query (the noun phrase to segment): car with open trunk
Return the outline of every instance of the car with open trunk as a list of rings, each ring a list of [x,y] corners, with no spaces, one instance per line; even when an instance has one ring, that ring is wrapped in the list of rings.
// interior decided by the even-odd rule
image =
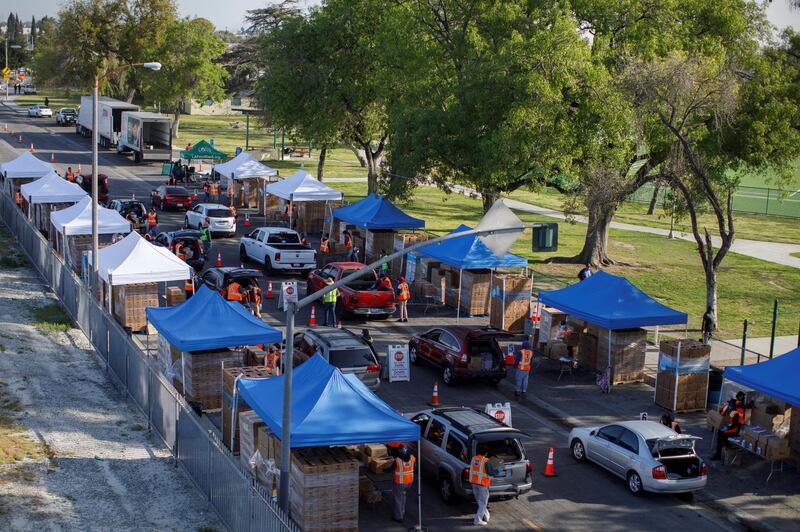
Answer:
[[[337,311],[342,315],[374,316],[385,317],[393,314],[396,310],[396,299],[394,290],[383,286],[378,275],[375,270],[368,270],[358,278],[340,287],[337,303]],[[312,271],[308,276],[307,287],[307,294],[311,294],[325,287],[327,279],[337,281],[354,273],[365,267],[365,264],[357,262],[331,262],[321,269]]]

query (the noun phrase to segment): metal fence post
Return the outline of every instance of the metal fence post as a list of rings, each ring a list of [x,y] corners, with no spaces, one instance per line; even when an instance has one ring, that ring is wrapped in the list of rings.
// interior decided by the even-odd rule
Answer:
[[[771,334],[769,357],[770,361],[774,354],[774,348],[776,332],[777,321],[778,315],[778,301],[776,298],[774,301]]]
[[[770,188],[767,188],[766,202],[765,209],[765,214],[769,215],[769,202],[770,198],[771,190]]]
[[[740,366],[743,366],[745,362],[746,350],[747,339],[748,329],[748,321],[746,318],[743,322],[743,332],[741,350]]]

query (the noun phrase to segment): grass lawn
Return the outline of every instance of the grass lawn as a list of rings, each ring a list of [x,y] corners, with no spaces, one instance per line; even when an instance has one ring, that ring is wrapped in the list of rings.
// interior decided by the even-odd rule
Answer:
[[[744,214],[734,213],[736,235],[738,238],[800,244],[800,219],[784,217]],[[647,215],[648,204],[625,202],[614,216],[614,221],[650,227],[670,229],[670,216],[657,207],[653,215]],[[534,192],[527,190],[519,190],[507,196],[510,198],[561,211],[563,207],[563,195],[551,188],[547,188],[540,192]],[[674,227],[676,231],[691,233],[691,222],[687,219],[676,221]],[[710,214],[702,214],[699,221],[713,231],[716,226],[716,219]]]
[[[614,258],[625,263],[606,269],[611,273],[625,276],[647,293],[665,304],[688,313],[690,317],[689,329],[699,329],[704,306],[705,287],[698,256],[691,243],[649,234],[613,229],[610,235],[610,251]],[[782,266],[730,253],[725,259],[719,278],[720,317],[722,330],[720,337],[735,338],[740,336],[742,319],[750,319],[750,336],[769,336],[773,298],[779,298],[781,306],[778,334],[795,334],[797,330],[797,317],[800,313],[800,301],[795,295],[800,292],[800,270]],[[398,204],[410,214],[425,219],[428,231],[445,232],[463,222],[473,226],[482,215],[481,202],[458,194],[447,194],[433,187],[418,187],[410,201]],[[581,224],[560,223],[559,236],[560,247],[558,253],[532,253],[529,232],[514,246],[513,251],[530,259],[532,269],[539,274],[542,284],[563,285],[574,282],[580,266],[571,264],[549,264],[544,261],[554,256],[573,256],[581,250],[586,227]],[[365,196],[366,183],[330,183],[351,198]],[[529,223],[553,220],[530,215],[521,215],[522,220]]]
[[[78,107],[80,104],[81,91],[66,92],[60,89],[46,89],[39,91],[39,94],[33,95],[17,95],[15,101],[19,106],[43,105],[45,96],[49,99],[50,108],[55,112],[62,107]]]

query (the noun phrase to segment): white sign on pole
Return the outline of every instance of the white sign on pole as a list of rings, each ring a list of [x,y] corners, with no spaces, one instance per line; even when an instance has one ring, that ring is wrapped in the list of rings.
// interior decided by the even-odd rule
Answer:
[[[512,426],[511,407],[510,401],[504,404],[500,403],[487,403],[484,412],[510,427]]]
[[[296,280],[289,282],[282,282],[281,295],[283,306],[284,311],[288,311],[288,302],[297,303],[299,299],[298,296],[298,289]]]
[[[410,381],[410,367],[408,353],[408,344],[402,345],[389,345],[388,348],[387,358],[389,378],[389,382]]]
[[[411,252],[407,254],[406,263],[406,273],[405,277],[407,282],[410,284],[415,280],[415,271],[418,258],[415,252]]]

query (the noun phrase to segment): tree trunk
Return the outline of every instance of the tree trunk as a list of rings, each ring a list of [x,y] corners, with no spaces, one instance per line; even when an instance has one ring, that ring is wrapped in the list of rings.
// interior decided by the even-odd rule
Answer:
[[[497,199],[498,199],[498,195],[493,192],[485,191],[481,191],[481,195],[484,215],[489,210]]]
[[[710,319],[710,325],[709,332],[714,331],[718,329],[718,321],[717,288],[716,269],[713,264],[709,264],[706,270],[706,313]]]
[[[348,144],[349,149],[353,152],[357,159],[361,167],[362,168],[366,168],[367,164],[367,160],[361,150],[352,144]]]
[[[597,267],[610,265],[616,263],[608,256],[608,234],[611,221],[612,221],[615,208],[604,205],[590,209],[588,219],[587,230],[583,248],[581,252],[569,261],[574,263],[587,264]]]
[[[661,185],[657,184],[654,188],[653,194],[648,208],[647,215],[653,215],[658,198],[658,195],[660,191]]]
[[[127,103],[132,103],[136,91],[134,88],[130,88],[127,93],[126,100]]]
[[[320,148],[317,170],[317,178],[319,181],[323,181],[324,173],[324,166],[326,158],[328,146],[325,144]]]
[[[173,114],[173,118],[172,133],[173,139],[179,139],[180,115],[180,111],[176,110]]]
[[[378,183],[377,161],[369,147],[365,147],[365,152],[367,161],[368,177],[368,194],[377,193],[378,189]]]

